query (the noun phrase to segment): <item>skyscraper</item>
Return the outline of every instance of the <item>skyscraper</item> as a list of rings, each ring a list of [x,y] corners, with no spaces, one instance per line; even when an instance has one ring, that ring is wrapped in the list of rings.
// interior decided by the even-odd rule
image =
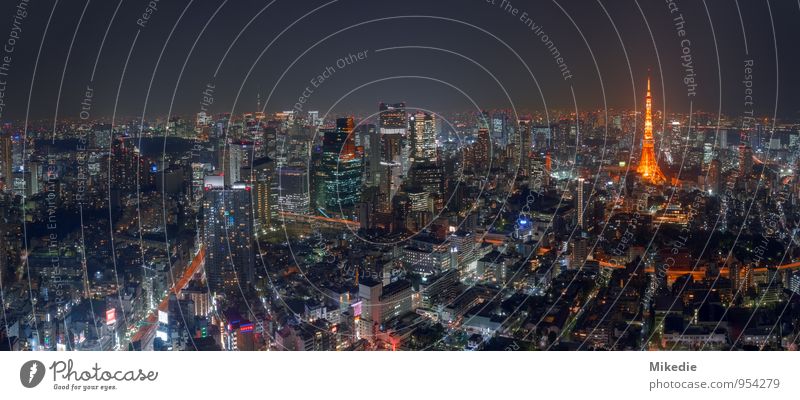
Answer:
[[[426,162],[416,165],[412,171],[412,177],[413,185],[418,187],[434,196],[442,196],[444,191],[443,178],[443,171],[441,165],[436,162]]]
[[[413,131],[414,153],[413,159],[415,163],[436,162],[438,158],[437,154],[435,124],[435,117],[427,113],[419,112],[410,118]]]
[[[544,156],[543,174],[542,177],[541,184],[546,188],[550,186],[550,180],[552,173],[552,159],[551,155],[549,151],[547,151]],[[536,190],[540,190],[541,188],[537,186]]]
[[[576,269],[581,268],[586,261],[588,257],[589,253],[588,240],[584,237],[579,237],[575,239],[570,243],[572,253],[571,257],[572,259],[571,268]]]
[[[504,147],[508,142],[507,115],[503,112],[495,112],[491,117],[489,128],[491,132],[491,136],[494,141]]]
[[[125,140],[120,138],[114,140],[111,154],[112,158],[113,178],[111,183],[113,188],[125,194],[135,193],[136,189],[146,184],[145,174],[148,172],[144,166],[144,159],[138,155],[138,150],[134,145]]]
[[[13,145],[10,131],[6,131],[4,132],[0,132],[0,174],[4,180],[5,188],[9,190],[13,189],[13,166],[12,147]]]
[[[648,78],[646,101],[644,130],[642,152],[637,171],[645,182],[656,185],[665,184],[666,178],[658,165],[655,153],[654,146],[652,115],[652,101],[649,76]]]
[[[708,192],[712,195],[719,195],[721,191],[722,187],[721,174],[721,164],[720,160],[716,158],[711,161],[709,168],[708,175],[708,181],[706,185]]]
[[[379,104],[379,112],[380,129],[382,134],[394,134],[405,135],[407,128],[406,104],[401,102],[401,103],[392,104],[382,103]]]
[[[466,161],[465,163],[472,170],[477,171],[488,168],[491,155],[490,156],[491,148],[491,140],[489,134],[489,130],[484,128],[479,129],[476,141],[465,152]]]
[[[531,128],[531,121],[528,119],[520,119],[518,122],[520,147],[521,145],[520,154],[520,160],[519,169],[523,177],[524,176],[529,176],[530,170],[530,166],[533,154],[533,136]]]
[[[363,148],[356,147],[353,135],[354,123],[353,118],[339,118],[335,129],[324,132],[317,193],[317,206],[329,213],[338,214],[346,213],[353,208],[360,199],[361,194],[363,167]]]
[[[365,150],[365,159],[367,169],[364,184],[369,187],[380,187],[381,172],[383,169],[382,162],[381,136],[375,124],[361,124],[356,129],[362,138]]]
[[[753,153],[752,149],[747,141],[747,136],[743,134],[743,139],[738,149],[738,154],[739,168],[738,173],[740,178],[744,179],[748,177],[752,171],[753,167]]]
[[[392,206],[392,198],[399,189],[401,184],[401,177],[403,173],[403,150],[408,128],[408,119],[404,103],[391,104],[381,103],[379,107],[379,132],[381,139],[381,168],[379,180],[379,211],[390,214]]]
[[[527,162],[528,168],[527,177],[528,175],[528,186],[531,191],[538,192],[545,186],[546,176],[545,157],[537,152],[532,152],[529,161]]]
[[[408,174],[410,176],[412,189],[408,196],[415,197],[412,201],[414,212],[421,211],[421,197],[431,200],[430,203],[434,205],[434,210],[442,208],[443,186],[443,173],[439,161],[436,140],[435,117],[430,114],[419,111],[411,117],[410,122],[412,133],[413,167]]]
[[[250,164],[249,162],[251,154],[251,144],[246,142],[237,142],[229,143],[226,147],[223,142],[220,142],[220,165],[224,174],[225,186],[232,186],[234,183],[242,180],[241,171],[242,167]]]
[[[583,229],[584,225],[584,220],[585,202],[584,193],[585,179],[581,177],[577,181],[577,193],[576,200],[577,220],[577,224],[579,229]]]
[[[267,229],[271,227],[276,215],[276,194],[273,189],[275,172],[275,163],[268,156],[254,161],[253,166],[253,180],[252,184],[253,190],[253,203],[257,228],[262,229]]]
[[[253,231],[253,220],[251,211],[250,196],[251,186],[238,182],[229,188],[224,186],[224,178],[219,176],[207,176],[204,182],[205,196],[203,214],[203,240],[206,250],[205,269],[209,287],[212,292],[219,293],[236,291],[240,285],[244,289],[254,278],[254,258],[252,241]]]
[[[309,179],[308,173],[305,168],[284,166],[279,169],[278,176],[279,187],[278,190],[278,203],[280,211],[296,214],[309,214],[310,200],[308,191]]]

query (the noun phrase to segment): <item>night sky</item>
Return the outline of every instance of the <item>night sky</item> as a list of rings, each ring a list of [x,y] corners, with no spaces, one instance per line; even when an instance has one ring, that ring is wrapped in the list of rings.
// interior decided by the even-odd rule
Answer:
[[[680,58],[684,50],[667,1],[511,1],[517,16],[504,9],[501,0],[370,1],[366,0],[261,1],[229,0],[160,1],[144,28],[136,24],[148,7],[145,0],[123,0],[112,22],[118,0],[90,0],[79,26],[86,1],[29,1],[20,36],[12,53],[4,99],[3,121],[24,119],[30,100],[29,119],[78,119],[87,84],[94,89],[90,118],[158,117],[198,113],[207,84],[215,85],[211,113],[255,111],[258,91],[267,112],[290,110],[308,86],[304,110],[363,115],[375,112],[379,101],[406,101],[410,106],[443,112],[516,107],[519,112],[544,109],[574,109],[573,90],[579,110],[642,107],[647,70],[652,67],[654,108],[685,113],[692,101],[693,109],[738,116],[744,109],[744,60],[754,59],[753,93],[756,113],[765,116],[800,117],[800,52],[796,49],[800,34],[800,1],[741,1],[727,0],[674,2],[685,19],[685,30],[698,87],[696,97],[688,97]],[[558,50],[572,77],[566,80],[546,44],[520,18],[525,11]],[[19,0],[3,0],[0,16],[0,41],[6,44]],[[338,69],[337,59],[366,51],[366,58]],[[309,82],[329,67],[336,71],[316,88]],[[93,82],[90,75],[97,59],[97,67]],[[101,53],[101,43],[110,24]]]

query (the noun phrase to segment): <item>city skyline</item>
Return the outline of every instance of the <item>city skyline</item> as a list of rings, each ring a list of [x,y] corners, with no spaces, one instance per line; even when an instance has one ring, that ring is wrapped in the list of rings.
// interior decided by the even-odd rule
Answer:
[[[797,350],[800,343],[800,107],[794,25],[800,6],[784,2],[533,2],[501,0],[422,2],[314,1],[301,5],[284,2],[130,2],[65,4],[14,0],[0,62],[0,350],[23,351],[546,351]]]

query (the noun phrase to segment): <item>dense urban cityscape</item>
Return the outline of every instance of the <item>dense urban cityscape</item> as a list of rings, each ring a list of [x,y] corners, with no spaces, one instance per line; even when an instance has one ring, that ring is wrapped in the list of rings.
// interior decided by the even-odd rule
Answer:
[[[79,111],[71,115],[39,118],[0,116],[0,302],[3,308],[0,351],[111,351],[592,350],[798,350],[800,328],[800,119],[755,108],[749,77],[752,59],[731,67],[737,71],[736,104],[744,97],[744,109],[734,113],[664,104],[666,86],[683,90],[690,100],[698,87],[684,57],[684,79],[665,83],[658,64],[631,71],[631,107],[523,107],[483,104],[474,108],[431,110],[429,104],[386,91],[379,100],[347,92],[359,111],[322,107],[312,99],[326,82],[379,55],[372,49],[345,51],[309,79],[296,98],[274,98],[268,88],[253,86],[230,105],[219,101],[220,87],[210,83],[192,95],[193,112],[148,112],[102,115],[94,109],[114,96],[97,99],[93,84],[85,85]],[[577,68],[555,55],[553,43],[534,39],[547,55],[541,63],[556,71],[555,79],[570,82]],[[158,7],[146,11],[137,21],[137,37],[159,18]],[[520,19],[521,11],[500,0],[487,5]],[[10,71],[12,58],[0,59],[0,79]]]
[[[509,109],[441,116],[400,103],[381,103],[374,118],[330,118],[315,111],[208,115],[124,124],[60,123],[53,138],[49,129],[29,129],[25,140],[16,126],[3,127],[3,260],[6,340],[14,349],[269,350],[477,349],[516,346],[528,349],[675,349],[782,348],[796,346],[800,273],[796,249],[800,133],[795,124],[777,125],[754,119],[716,122],[704,115],[687,116],[652,110],[649,90],[643,112],[561,114],[516,116]]]

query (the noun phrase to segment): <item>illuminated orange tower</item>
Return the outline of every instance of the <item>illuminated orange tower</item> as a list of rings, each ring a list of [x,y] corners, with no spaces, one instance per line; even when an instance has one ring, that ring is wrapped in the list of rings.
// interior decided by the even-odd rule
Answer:
[[[651,184],[659,185],[666,183],[666,177],[660,169],[658,165],[655,153],[654,146],[652,115],[652,101],[649,76],[648,78],[645,114],[644,137],[643,136],[642,154],[638,166],[637,171],[641,176],[643,180]]]
[[[545,165],[545,185],[549,187],[550,181],[550,179],[552,171],[552,162],[551,155],[549,151],[546,152]]]

